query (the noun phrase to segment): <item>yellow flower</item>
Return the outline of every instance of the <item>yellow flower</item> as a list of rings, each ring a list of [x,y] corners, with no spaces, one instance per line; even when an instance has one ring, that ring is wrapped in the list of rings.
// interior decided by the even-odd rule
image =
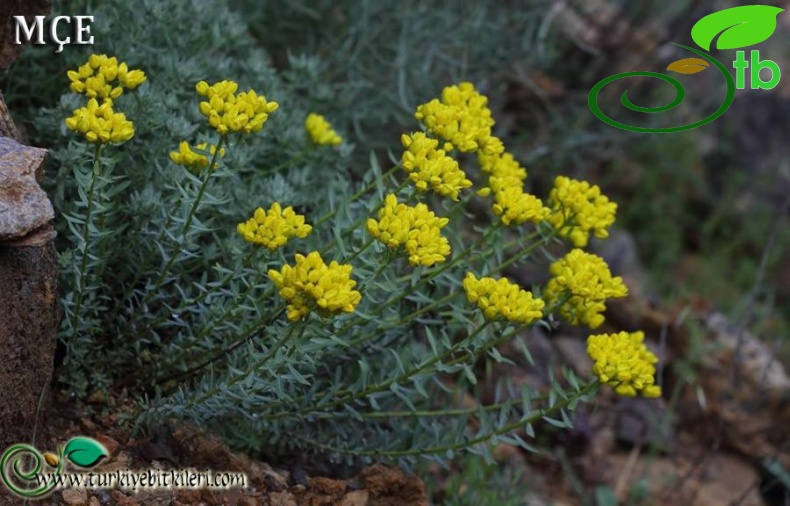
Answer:
[[[263,246],[270,250],[274,250],[286,244],[290,237],[305,238],[313,228],[305,223],[305,217],[295,213],[292,207],[281,208],[280,203],[274,202],[268,212],[259,207],[254,212],[253,217],[243,223],[238,224],[237,231],[247,242]]]
[[[310,113],[306,119],[305,124],[305,128],[313,143],[317,145],[329,145],[336,146],[342,143],[342,138],[334,131],[328,121],[321,115]]]
[[[634,397],[639,392],[645,397],[655,398],[661,396],[661,387],[655,384],[655,377],[656,370],[654,364],[659,360],[644,344],[644,333],[639,331],[630,333],[626,332],[620,332],[616,334],[590,335],[587,342],[587,353],[594,362],[593,373],[601,382],[611,385],[619,395]]]
[[[527,325],[541,318],[544,305],[543,299],[533,298],[532,293],[522,289],[505,278],[496,279],[491,277],[484,277],[478,280],[470,271],[463,282],[463,287],[467,295],[469,302],[477,305],[489,320],[502,319],[521,324]]]
[[[246,92],[236,93],[238,86],[236,82],[225,80],[210,86],[204,81],[197,83],[196,90],[199,95],[204,96],[207,100],[200,103],[200,112],[207,118],[210,125],[222,135],[232,132],[252,133],[260,131],[271,113],[278,109],[279,103],[267,100],[263,95],[258,95],[253,89]]]
[[[492,207],[493,212],[498,216],[505,225],[519,225],[528,221],[535,223],[545,220],[548,215],[549,210],[544,207],[540,199],[530,194],[526,193],[519,187],[509,187],[494,194],[494,203]]]
[[[134,133],[133,123],[127,120],[124,114],[113,112],[112,101],[105,101],[100,106],[95,98],[91,98],[86,107],[76,109],[71,117],[65,120],[66,126],[73,131],[82,133],[90,143],[124,143],[133,137]]]
[[[535,223],[545,220],[551,211],[544,207],[542,201],[533,195],[524,192],[523,187],[527,174],[526,170],[516,161],[512,154],[503,151],[498,153],[488,154],[480,150],[478,157],[481,170],[489,174],[489,185],[477,192],[480,196],[487,196],[493,194],[494,198],[492,209],[505,225],[519,225],[528,221]]]
[[[71,82],[70,87],[75,93],[85,94],[89,98],[112,100],[122,95],[124,88],[131,90],[135,88],[145,81],[146,77],[143,71],[139,70],[129,71],[126,63],[119,63],[116,57],[109,57],[103,54],[92,54],[86,63],[79,67],[76,71],[72,70],[66,72]]]
[[[595,329],[605,321],[601,313],[606,310],[605,299],[626,297],[627,289],[620,276],[612,277],[607,264],[602,258],[578,249],[574,249],[549,267],[552,277],[545,288],[544,297],[548,304],[562,303],[559,309],[560,314],[572,324],[585,324]]]
[[[599,238],[608,238],[607,228],[614,223],[617,205],[601,194],[600,189],[597,185],[591,185],[587,182],[573,180],[562,176],[558,176],[549,197],[552,213],[548,220],[555,228],[561,236],[568,237],[576,247],[583,247],[587,245],[590,233]]]
[[[409,175],[410,180],[415,183],[415,187],[420,191],[425,191],[429,188],[443,196],[447,196],[457,201],[461,190],[473,186],[471,182],[455,160],[451,157],[446,155],[444,150],[438,148],[438,140],[427,137],[423,132],[417,132],[410,135],[402,135],[401,140],[403,145],[406,149],[402,156],[402,166]]]
[[[498,153],[490,154],[480,151],[478,154],[478,160],[482,171],[499,178],[512,178],[521,182],[525,180],[527,176],[526,169],[520,166],[511,153],[502,151]]]
[[[486,137],[482,137],[478,143],[479,147],[477,153],[490,156],[499,155],[505,152],[505,148],[503,142],[498,138],[492,135]]]
[[[450,86],[443,89],[441,100],[435,99],[418,107],[414,116],[423,123],[429,131],[447,141],[447,151],[456,148],[463,152],[471,152],[480,149],[487,149],[490,153],[499,148],[495,139],[491,138],[491,129],[494,123],[490,110],[487,106],[488,98],[476,91],[472,83],[463,82],[458,85]]]
[[[210,148],[206,142],[201,143],[195,146],[196,152],[185,140],[179,143],[179,151],[170,152],[169,156],[172,161],[177,164],[189,168],[200,168],[208,166],[210,162],[209,157],[206,153],[213,157],[216,152],[216,146],[212,144]],[[219,157],[224,157],[225,153],[225,149],[221,148],[219,152]]]
[[[350,278],[352,267],[332,261],[329,265],[325,264],[318,251],[313,251],[306,256],[299,254],[295,255],[295,266],[284,264],[279,272],[273,269],[268,271],[268,276],[279,290],[280,295],[287,303],[287,316],[292,322],[307,317],[313,309],[323,316],[330,316],[341,312],[352,313],[361,300],[361,293],[352,289],[357,283]]]
[[[372,218],[367,221],[367,229],[371,235],[391,249],[404,248],[412,265],[430,266],[444,261],[451,251],[449,241],[441,235],[441,229],[449,222],[448,218],[440,218],[430,211],[426,205],[421,203],[413,207],[397,202],[397,197],[393,194],[389,194],[385,199],[385,204],[378,212],[378,222]]]
[[[139,70],[128,70],[126,63],[120,63],[118,70],[118,78],[122,86],[130,90],[133,90],[145,81],[146,77],[143,71]]]

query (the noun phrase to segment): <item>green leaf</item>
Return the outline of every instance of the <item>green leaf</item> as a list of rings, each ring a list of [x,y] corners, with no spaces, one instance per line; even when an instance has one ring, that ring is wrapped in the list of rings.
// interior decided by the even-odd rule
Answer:
[[[750,5],[730,8],[707,15],[698,21],[691,30],[691,36],[695,43],[705,50],[709,51],[714,38],[720,34],[716,44],[716,49],[734,49],[750,46],[766,40],[772,35],[776,28],[776,16],[785,9],[763,5]]]
[[[99,442],[87,437],[74,437],[66,445],[64,451],[66,458],[79,467],[88,468],[95,466],[102,458],[110,456],[105,447]]]

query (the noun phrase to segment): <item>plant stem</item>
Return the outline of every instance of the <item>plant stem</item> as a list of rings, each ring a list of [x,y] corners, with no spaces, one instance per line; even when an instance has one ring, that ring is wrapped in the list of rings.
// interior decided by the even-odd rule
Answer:
[[[293,335],[296,328],[299,327],[299,332],[296,338],[298,341],[303,335],[307,325],[302,321],[297,324],[292,324],[284,336],[279,339],[268,351],[265,356],[252,364],[243,372],[231,379],[221,387],[216,387],[187,403],[186,409],[196,406],[217,395],[221,392],[239,383],[264,366],[275,354],[280,349],[290,340]]]
[[[215,168],[221,151],[227,137],[226,135],[221,135],[203,180],[199,188],[198,193],[190,209],[189,213],[180,233],[180,238],[174,250],[173,254],[162,269],[159,276],[154,283],[152,287],[148,288],[145,295],[139,305],[144,306],[157,291],[162,287],[169,270],[177,259],[188,233],[198,208],[208,186],[208,183]]]
[[[349,202],[354,202],[367,192],[376,187],[376,180],[364,188],[360,190],[349,198]],[[332,210],[327,213],[316,221],[313,226],[316,227],[324,223],[333,217],[337,212],[337,210]],[[382,178],[386,178],[397,170],[400,167],[396,166],[383,173]],[[367,217],[350,226],[347,232],[352,232],[358,226],[365,221]],[[406,181],[400,184],[392,193],[396,193],[402,189],[408,184],[408,179]],[[376,211],[382,207],[384,203],[383,202],[377,207]]]
[[[100,157],[103,144],[98,143],[94,150],[90,186],[88,192],[88,200],[82,232],[82,238],[83,242],[80,263],[80,274],[78,286],[79,287],[72,310],[70,325],[70,329],[73,334],[77,333],[77,324],[82,307],[86,282],[87,278],[86,273],[88,262],[89,237],[94,205],[95,187],[101,170]]]
[[[253,337],[261,330],[261,326],[256,326],[244,333],[242,337],[225,349],[221,350],[209,358],[185,371],[169,375],[169,376],[157,378],[151,383],[157,385],[163,385],[172,381],[179,380],[181,385],[189,377],[239,348],[243,344]],[[279,317],[285,310],[285,305],[280,305],[269,313],[273,316],[267,316],[266,320],[272,321]],[[162,395],[167,395],[172,392],[165,391]]]
[[[513,399],[505,401],[482,406],[476,406],[469,408],[439,409],[431,410],[419,410],[411,411],[407,410],[393,411],[383,411],[379,410],[366,412],[357,411],[356,414],[363,418],[376,419],[385,418],[413,418],[467,416],[476,414],[481,410],[487,412],[494,411],[498,411],[509,404],[513,403]],[[317,418],[322,419],[348,419],[348,413],[320,413],[313,415]],[[549,399],[549,394],[542,394],[531,399],[534,401]]]
[[[420,364],[409,370],[395,377],[374,385],[368,387],[358,392],[352,392],[348,390],[341,390],[337,392],[338,397],[336,400],[320,405],[311,407],[309,410],[300,410],[298,414],[305,414],[318,412],[323,410],[336,408],[338,406],[346,404],[378,392],[389,389],[393,385],[404,381],[419,374],[423,374],[428,368],[450,356],[459,350],[466,344],[470,342],[482,332],[492,321],[487,320],[466,337],[449,348],[444,352],[424,361]],[[292,415],[293,413],[287,411],[261,417],[264,419],[270,420],[277,419]]]
[[[314,146],[310,145],[304,148],[298,153],[289,159],[282,163],[272,168],[268,169],[259,174],[255,177],[263,177],[267,176],[271,174],[275,174],[282,170],[282,169],[287,168],[299,161],[303,159],[310,153],[314,150]]]
[[[229,281],[237,276],[239,272],[249,265],[258,251],[258,248],[253,248],[250,252],[241,262],[238,267],[221,279],[218,284],[220,287],[224,285]],[[160,324],[170,319],[170,315],[165,314],[147,324],[139,333],[143,334],[155,328]],[[184,306],[193,307],[202,303],[212,292],[208,290],[203,290],[197,298],[188,301]],[[198,340],[206,335],[217,325],[226,320],[227,316],[230,311],[225,311],[218,321],[212,325],[208,326],[208,330],[201,331],[197,338]],[[239,296],[240,300],[244,300],[249,292],[253,289],[254,285],[251,284],[244,293]],[[216,315],[209,315],[210,319]]]
[[[583,397],[594,392],[600,384],[596,381],[592,381],[574,395],[567,397],[553,405],[533,413],[489,432],[470,439],[448,445],[423,448],[417,448],[406,450],[353,450],[340,448],[318,442],[305,437],[300,434],[291,433],[291,436],[307,444],[324,451],[347,455],[363,457],[392,458],[415,457],[431,454],[442,454],[447,452],[460,450],[489,441],[493,438],[515,431],[566,408]]]

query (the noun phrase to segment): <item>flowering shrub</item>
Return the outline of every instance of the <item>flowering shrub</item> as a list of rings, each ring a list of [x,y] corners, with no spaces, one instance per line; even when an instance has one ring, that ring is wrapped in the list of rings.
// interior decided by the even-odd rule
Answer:
[[[402,248],[406,251],[410,263],[415,266],[421,265],[429,267],[437,263],[443,262],[450,253],[451,249],[449,241],[441,235],[441,229],[449,222],[448,218],[440,218],[430,211],[426,205],[421,203],[413,207],[397,202],[396,194],[387,194],[384,206],[378,211],[378,220],[368,219],[367,228],[370,234],[388,247],[394,249]]]
[[[595,255],[587,253],[579,249],[574,249],[564,257],[551,265],[550,270],[552,277],[545,289],[545,299],[554,302],[566,301],[559,305],[559,311],[570,323],[587,325],[591,328],[598,328],[604,321],[605,301],[610,298],[623,297],[627,295],[627,289],[620,277],[612,277],[607,265],[603,259]]]
[[[338,133],[334,131],[329,123],[323,116],[314,113],[310,113],[305,121],[305,128],[313,143],[320,146],[325,145],[336,146],[342,143],[342,139]]]
[[[288,302],[287,309],[287,318],[293,321],[302,319],[308,316],[312,310],[317,310],[323,317],[329,317],[340,312],[352,313],[361,300],[361,293],[353,289],[356,284],[350,277],[353,266],[341,265],[334,261],[327,265],[323,261],[319,252],[314,251],[306,256],[296,254],[294,266],[284,265],[281,271],[271,269],[268,274],[284,300]]]
[[[446,409],[455,388],[477,393],[476,372],[488,362],[502,360],[496,347],[515,338],[528,350],[523,331],[533,325],[553,326],[557,316],[572,324],[595,328],[602,325],[606,300],[627,294],[622,279],[612,276],[603,259],[581,250],[590,234],[604,238],[617,210],[595,186],[561,177],[543,199],[525,190],[527,172],[492,130],[496,125],[486,97],[470,81],[452,85],[413,110],[413,124],[388,146],[401,152],[386,169],[374,152],[359,181],[352,181],[340,170],[353,147],[349,133],[342,138],[327,121],[289,94],[271,68],[251,66],[265,58],[236,57],[217,68],[186,64],[178,77],[167,74],[175,62],[142,62],[143,74],[102,69],[116,59],[96,54],[70,74],[73,91],[95,90],[95,121],[80,109],[72,93],[61,101],[61,122],[97,145],[125,142],[124,150],[96,149],[88,161],[74,141],[56,154],[62,168],[58,180],[59,206],[65,210],[74,247],[63,254],[66,317],[63,328],[69,384],[78,395],[112,387],[139,397],[139,423],[144,425],[180,416],[204,424],[246,448],[299,446],[335,456],[409,458],[420,456],[450,457],[463,448],[487,455],[491,445],[503,440],[530,447],[516,432],[545,418],[569,426],[568,412],[607,383],[620,395],[659,396],[650,353],[634,340],[590,338],[591,372],[585,382],[569,371],[545,393],[524,385],[520,393],[499,385],[493,403],[477,408]],[[551,265],[551,281],[523,287],[504,277],[507,266],[540,260],[549,245],[571,251]],[[132,136],[117,113],[100,112],[99,97],[136,121]],[[252,51],[230,22],[219,31],[238,38],[239,52]],[[472,220],[467,216],[476,201],[491,211]],[[135,95],[115,92],[113,76],[124,90],[136,83]],[[256,87],[239,93],[238,74]],[[211,44],[187,34],[184,44]],[[167,122],[153,111],[169,107]]]
[[[267,212],[261,208],[257,208],[252,218],[245,222],[238,225],[237,230],[247,242],[267,247],[270,251],[284,246],[290,237],[305,238],[313,228],[305,223],[305,217],[294,212],[293,208],[289,206],[283,210],[279,203],[275,202]]]
[[[441,195],[448,196],[457,202],[461,189],[472,187],[472,182],[468,180],[455,159],[446,155],[445,151],[437,148],[439,141],[428,137],[421,131],[408,136],[404,134],[401,140],[406,150],[403,154],[401,165],[420,192],[430,189]]]
[[[91,98],[85,107],[76,109],[71,117],[66,119],[65,124],[69,129],[83,134],[88,142],[97,144],[112,143],[120,144],[131,139],[134,134],[134,126],[132,122],[127,120],[124,114],[114,112],[112,99],[107,98],[100,106],[96,98]]]
[[[478,280],[473,273],[468,273],[463,283],[463,287],[467,294],[469,302],[477,304],[488,319],[504,319],[517,323],[528,325],[541,318],[545,303],[540,299],[534,299],[531,293],[522,289],[504,278],[497,280],[488,276]]]
[[[568,237],[576,247],[585,247],[588,242],[589,234],[591,230],[597,238],[608,238],[608,228],[614,223],[617,205],[609,201],[607,197],[602,195],[599,188],[586,182],[572,180],[566,177],[558,176],[549,198],[551,203],[551,215],[547,218],[563,237]]]
[[[268,102],[264,96],[260,96],[253,90],[236,94],[238,83],[232,81],[224,80],[210,86],[204,81],[200,81],[196,86],[197,93],[208,100],[200,102],[200,112],[207,118],[210,125],[221,135],[225,135],[231,132],[238,133],[255,133],[260,131],[271,113],[277,110],[279,104],[275,102]]]
[[[588,342],[588,354],[594,360],[593,372],[601,381],[614,387],[617,393],[626,396],[635,396],[638,391],[645,397],[658,397],[662,394],[660,387],[654,384],[656,371],[654,365],[658,360],[655,354],[649,351],[643,343],[645,333],[641,332],[628,333],[624,331],[616,334],[606,334],[590,336]]]
[[[173,163],[186,167],[200,169],[209,165],[209,156],[213,157],[217,151],[217,146],[211,145],[209,149],[208,143],[204,142],[195,146],[196,150],[191,147],[187,141],[182,141],[179,145],[178,151],[174,151],[170,153],[170,158]],[[220,147],[219,154],[220,158],[225,156],[225,149]]]

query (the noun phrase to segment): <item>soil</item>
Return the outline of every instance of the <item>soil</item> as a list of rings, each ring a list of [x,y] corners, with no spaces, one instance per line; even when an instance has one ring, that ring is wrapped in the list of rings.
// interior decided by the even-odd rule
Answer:
[[[77,436],[90,437],[101,443],[111,455],[95,467],[96,472],[109,473],[116,470],[183,469],[227,471],[247,475],[247,487],[243,489],[212,490],[208,489],[166,489],[139,491],[69,489],[56,493],[44,500],[44,504],[78,506],[116,505],[121,506],[171,505],[176,506],[198,505],[287,506],[312,506],[331,505],[354,506],[427,505],[428,501],[424,484],[420,478],[396,468],[380,464],[366,467],[348,481],[318,476],[309,476],[300,468],[280,469],[232,451],[218,439],[189,424],[177,423],[155,442],[148,438],[135,438],[119,422],[125,412],[131,410],[131,404],[110,409],[100,405],[86,406],[95,415],[89,416],[62,399],[53,405],[46,432],[35,446],[42,452],[55,452],[58,446]],[[6,504],[18,504],[17,499]]]

